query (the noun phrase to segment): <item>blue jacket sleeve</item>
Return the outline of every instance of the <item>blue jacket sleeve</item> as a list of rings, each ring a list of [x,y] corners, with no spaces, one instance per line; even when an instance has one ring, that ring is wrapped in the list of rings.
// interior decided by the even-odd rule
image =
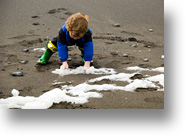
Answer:
[[[93,47],[92,34],[92,30],[90,29],[85,33],[84,38],[84,57],[85,61],[91,61],[93,57],[93,49],[94,51]]]
[[[61,62],[67,61],[68,57],[68,50],[66,40],[66,34],[65,33],[66,29],[63,29],[66,27],[62,27],[64,28],[60,29],[59,34],[57,38],[58,38],[57,41],[58,55]]]
[[[67,61],[68,57],[68,49],[66,43],[65,45],[59,42],[57,42],[58,52],[59,60],[60,58],[61,62]]]
[[[93,42],[92,41],[90,42],[84,43],[84,57],[85,61],[91,61],[93,57]]]

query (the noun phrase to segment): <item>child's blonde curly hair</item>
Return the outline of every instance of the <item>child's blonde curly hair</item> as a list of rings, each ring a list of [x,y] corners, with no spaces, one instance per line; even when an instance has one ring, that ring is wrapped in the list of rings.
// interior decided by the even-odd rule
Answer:
[[[70,32],[73,37],[80,37],[80,35],[84,34],[87,30],[88,32],[88,26],[89,16],[81,13],[77,13],[75,14],[74,14],[68,18],[68,20],[66,22],[66,27],[69,32]]]

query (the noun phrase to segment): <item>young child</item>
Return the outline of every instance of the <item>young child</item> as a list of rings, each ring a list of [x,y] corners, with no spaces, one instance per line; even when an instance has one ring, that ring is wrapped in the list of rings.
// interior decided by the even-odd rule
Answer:
[[[92,30],[88,28],[88,26],[89,16],[79,13],[77,13],[70,16],[65,23],[65,24],[60,30],[58,36],[54,38],[46,44],[47,48],[42,57],[36,62],[42,64],[46,64],[54,52],[58,51],[58,55],[60,60],[62,63],[61,69],[68,69],[69,67],[67,62],[68,56],[68,46],[75,45],[80,49],[81,53],[81,57],[84,63],[84,67],[87,68],[91,67],[90,66],[90,62],[92,61],[93,55],[93,49],[92,34]]]

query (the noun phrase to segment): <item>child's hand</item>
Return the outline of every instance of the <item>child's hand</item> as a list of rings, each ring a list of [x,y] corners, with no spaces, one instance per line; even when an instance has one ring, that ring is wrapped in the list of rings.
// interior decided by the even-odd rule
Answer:
[[[67,61],[63,62],[62,67],[61,65],[60,69],[64,70],[69,68]]]
[[[84,68],[88,69],[89,67],[90,69],[90,61],[85,61]]]

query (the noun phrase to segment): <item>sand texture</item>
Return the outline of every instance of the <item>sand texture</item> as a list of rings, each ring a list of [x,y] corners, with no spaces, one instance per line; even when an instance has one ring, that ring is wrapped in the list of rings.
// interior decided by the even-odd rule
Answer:
[[[15,89],[19,90],[21,96],[33,96],[37,97],[55,88],[61,88],[62,85],[69,85],[76,86],[89,80],[104,75],[87,74],[67,75],[63,77],[51,72],[61,66],[57,52],[52,56],[49,62],[46,66],[37,65],[36,62],[44,52],[33,50],[36,48],[41,48],[45,47],[46,42],[56,36],[59,30],[64,24],[67,18],[73,13],[80,12],[90,16],[89,27],[93,30],[94,53],[92,66],[96,68],[112,68],[118,73],[133,73],[132,71],[128,71],[124,68],[136,66],[150,69],[160,67],[164,67],[164,38],[164,4],[162,0],[121,0],[117,1],[113,0],[98,0],[94,1],[82,0],[56,0],[52,1],[46,0],[31,1],[21,0],[15,0],[10,2],[5,0],[1,0],[0,5],[0,10],[1,14],[0,19],[0,68],[0,98],[4,99],[12,96],[11,91]],[[82,104],[75,104],[64,102],[58,104],[54,104],[49,108],[56,109],[164,109],[164,91],[158,91],[152,88],[139,88],[132,92],[118,90],[100,91],[104,95],[100,98],[90,98],[88,103]],[[71,70],[83,65],[80,56],[80,51],[73,46],[69,48],[69,57],[72,60],[68,62]],[[91,84],[115,84],[119,86],[126,86],[127,82],[112,81],[106,80],[102,80]],[[152,76],[161,74],[160,72],[154,71],[142,71],[141,74],[144,78],[147,75]],[[24,76],[12,76],[12,72],[18,72],[22,72]],[[51,84],[55,81],[60,82],[65,82],[65,84],[57,85]],[[29,50],[24,53],[23,49]],[[122,56],[127,53],[129,56]],[[141,77],[134,77],[135,80]]]

